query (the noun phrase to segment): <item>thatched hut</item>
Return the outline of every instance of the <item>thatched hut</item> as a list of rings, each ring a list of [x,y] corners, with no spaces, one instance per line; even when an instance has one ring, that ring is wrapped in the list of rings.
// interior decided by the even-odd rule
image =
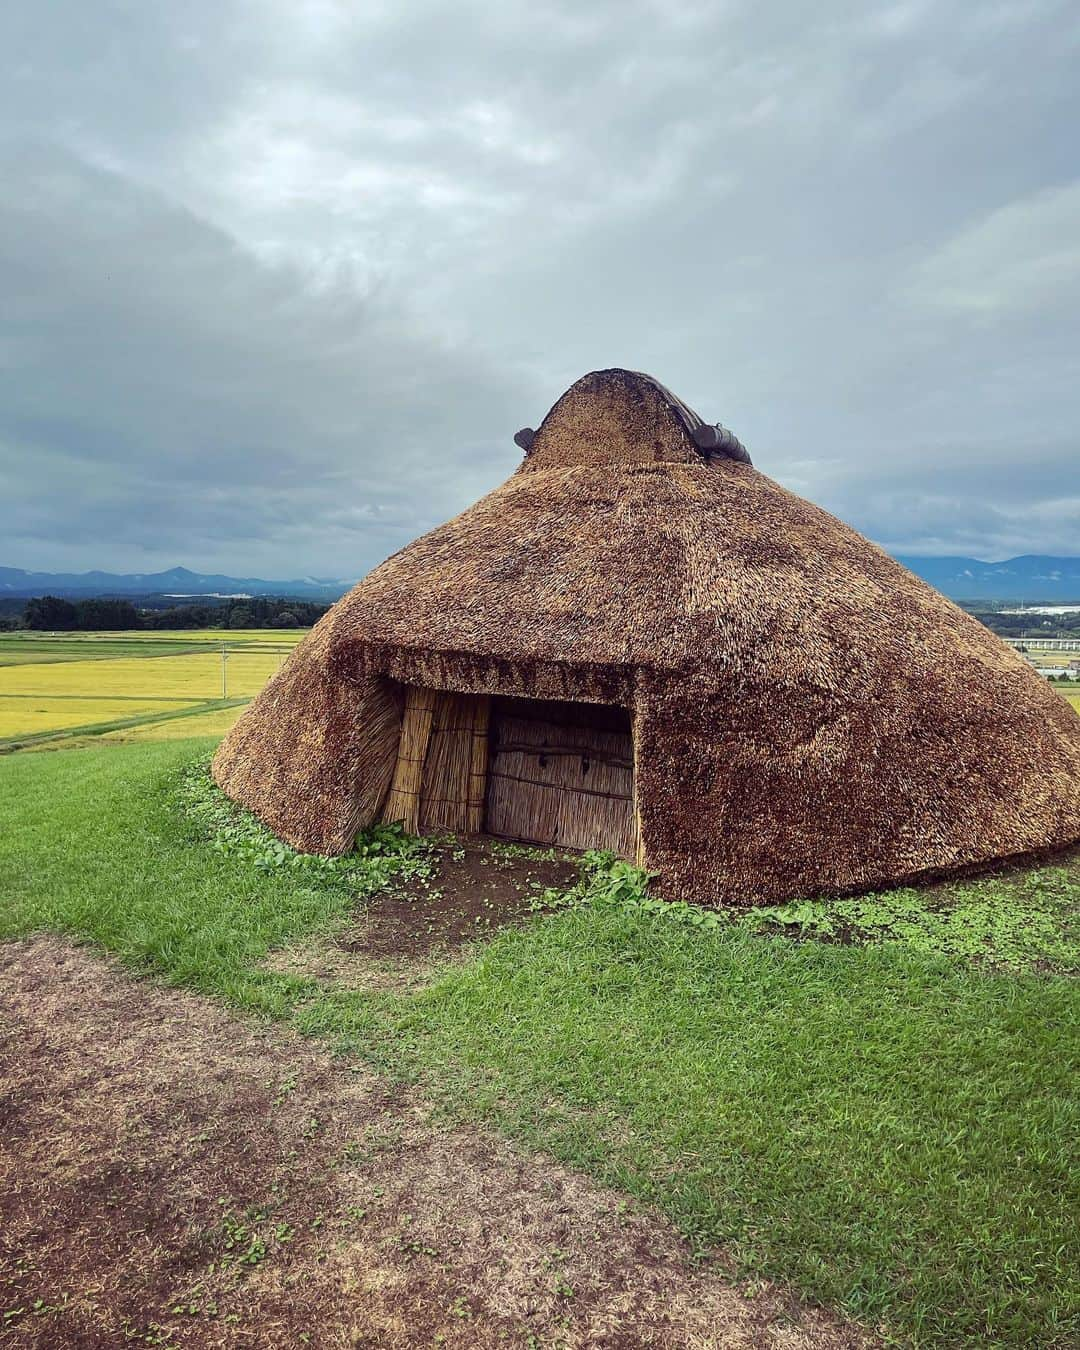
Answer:
[[[414,831],[477,831],[546,844],[613,849],[659,873],[663,893],[709,903],[739,903],[879,886],[1063,845],[1080,837],[1080,717],[1003,642],[842,522],[757,472],[733,435],[709,426],[653,379],[621,369],[588,374],[557,401],[536,433],[518,433],[527,455],[517,472],[488,496],[378,566],[329,612],[240,719],[217,753],[213,770],[220,785],[295,847],[328,854],[348,850],[358,830],[379,819],[402,820]]]

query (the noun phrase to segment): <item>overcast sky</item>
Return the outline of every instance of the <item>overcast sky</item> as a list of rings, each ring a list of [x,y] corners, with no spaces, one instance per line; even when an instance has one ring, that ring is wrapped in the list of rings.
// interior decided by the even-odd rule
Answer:
[[[709,0],[374,0],[6,0],[0,17],[0,564],[47,570],[192,568],[272,577],[355,576],[501,481],[519,462],[513,431],[537,423],[563,388],[589,369],[620,364],[654,373],[704,416],[733,427],[764,472],[826,506],[895,552],[1080,554],[1080,9],[1073,0],[970,0],[960,4]]]

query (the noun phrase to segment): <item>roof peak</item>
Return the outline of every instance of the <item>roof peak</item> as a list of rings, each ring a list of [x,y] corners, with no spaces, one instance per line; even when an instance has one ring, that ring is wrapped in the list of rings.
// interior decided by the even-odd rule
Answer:
[[[523,468],[550,468],[574,465],[633,464],[656,462],[697,464],[722,459],[750,463],[749,456],[736,437],[722,426],[705,423],[698,414],[651,375],[622,368],[609,368],[591,372],[575,382],[552,406],[537,433],[526,428],[514,437],[528,457]]]

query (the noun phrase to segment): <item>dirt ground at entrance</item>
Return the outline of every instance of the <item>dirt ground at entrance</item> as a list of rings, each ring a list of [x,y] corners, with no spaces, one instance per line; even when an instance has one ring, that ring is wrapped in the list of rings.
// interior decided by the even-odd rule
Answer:
[[[356,988],[407,987],[428,979],[434,964],[463,955],[471,943],[530,918],[546,889],[565,892],[579,877],[579,855],[505,845],[486,836],[465,836],[432,842],[429,874],[394,883],[360,907],[340,931],[271,953],[266,968]]]

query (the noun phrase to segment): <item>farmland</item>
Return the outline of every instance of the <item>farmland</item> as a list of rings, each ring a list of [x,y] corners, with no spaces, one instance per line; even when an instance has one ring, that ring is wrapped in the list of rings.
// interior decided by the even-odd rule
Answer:
[[[1040,648],[1034,640],[1025,650],[1025,658],[1039,671],[1059,668],[1077,656],[1074,652]],[[1058,692],[1080,713],[1080,679],[1074,679],[1067,682],[1056,682],[1055,686]]]
[[[307,629],[266,629],[120,633],[0,634],[0,750],[25,747],[55,748],[80,744],[87,739],[111,743],[225,735],[246,705],[276,671]],[[1080,713],[1080,683],[1056,685],[1057,691]],[[222,645],[227,649],[226,698],[222,698]]]
[[[68,744],[82,736],[100,737],[106,741],[225,734],[250,699],[273,676],[306,629],[90,634],[0,634],[0,749]],[[222,647],[226,649],[224,698],[223,692]]]

